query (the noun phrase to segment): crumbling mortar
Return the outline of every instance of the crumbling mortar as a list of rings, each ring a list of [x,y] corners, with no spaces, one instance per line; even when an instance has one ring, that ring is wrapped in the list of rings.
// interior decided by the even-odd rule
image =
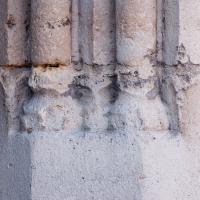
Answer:
[[[171,120],[172,126],[171,124],[171,129],[173,133],[177,133],[182,132],[181,128],[182,114],[183,107],[185,99],[185,92],[199,81],[199,77],[200,71],[199,65],[195,65],[190,63],[182,64],[182,63],[178,65],[165,66],[163,69],[163,74],[161,80],[161,85],[162,85],[160,89],[163,102],[167,105],[171,113],[169,113]],[[167,95],[172,97],[173,101],[167,100],[166,96],[164,93],[168,92],[166,93],[170,92],[171,93]],[[167,85],[171,85],[171,89],[167,91],[163,88]],[[174,90],[174,92],[171,91]]]

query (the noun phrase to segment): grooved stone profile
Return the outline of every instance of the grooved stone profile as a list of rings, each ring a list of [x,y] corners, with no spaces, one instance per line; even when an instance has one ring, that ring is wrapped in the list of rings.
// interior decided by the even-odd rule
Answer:
[[[0,200],[200,200],[200,186],[199,182],[200,172],[200,55],[200,3],[196,0],[0,0]]]

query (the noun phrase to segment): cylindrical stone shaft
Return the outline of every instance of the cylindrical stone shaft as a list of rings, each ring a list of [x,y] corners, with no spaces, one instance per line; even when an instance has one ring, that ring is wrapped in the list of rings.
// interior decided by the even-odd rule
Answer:
[[[155,51],[156,43],[156,0],[142,0],[144,1],[138,0],[116,0],[116,9],[117,23],[116,27],[117,31],[117,60],[119,64],[130,66],[139,66],[144,65],[145,57]]]
[[[62,64],[66,65],[70,63],[71,57],[71,37],[70,30],[71,18],[70,14],[71,6],[71,0],[61,0],[57,1],[53,0],[32,0],[31,9],[31,58],[33,65],[55,65]]]
[[[28,51],[27,47],[29,22],[28,15],[29,4],[29,0],[0,0],[0,9],[1,7],[0,14],[0,65],[7,66],[22,66],[27,64],[28,60]]]

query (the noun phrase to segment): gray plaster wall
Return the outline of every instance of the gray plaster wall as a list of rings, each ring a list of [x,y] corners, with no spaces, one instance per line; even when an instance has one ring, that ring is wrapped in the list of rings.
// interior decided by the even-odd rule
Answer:
[[[114,0],[62,0],[58,2],[53,0],[7,1],[0,0],[0,81],[0,200],[163,200],[196,200],[200,198],[199,169],[200,165],[199,124],[200,115],[199,94],[200,68],[199,55],[199,18],[200,4],[194,0]]]

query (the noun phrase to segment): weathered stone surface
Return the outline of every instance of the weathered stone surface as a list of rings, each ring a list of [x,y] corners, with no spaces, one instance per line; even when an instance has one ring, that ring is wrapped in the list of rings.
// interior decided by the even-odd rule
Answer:
[[[200,56],[199,52],[200,46],[199,42],[197,42],[200,38],[200,23],[199,25],[200,18],[199,14],[200,8],[200,2],[194,0],[189,2],[186,0],[180,0],[179,4],[180,8],[179,9],[180,15],[179,20],[180,18],[180,27],[179,34],[180,32],[179,38],[180,36],[179,43],[179,60],[184,63],[186,62],[190,62],[194,64],[200,64]]]
[[[66,130],[68,129],[70,131],[74,129],[78,129],[81,125],[80,114],[80,109],[77,102],[72,99],[69,92],[70,88],[69,87],[72,81],[73,76],[73,72],[72,68],[65,66],[61,66],[57,68],[47,67],[48,68],[41,67],[33,68],[32,73],[29,80],[29,85],[34,92],[34,94],[30,101],[29,101],[23,106],[24,115],[21,120],[22,120],[23,130],[31,133],[32,131],[43,130],[55,131]]]
[[[0,3],[1,10],[0,13],[0,47],[1,45],[0,52],[0,65],[2,65],[9,66],[7,65],[16,66],[26,65],[29,61],[28,39],[29,29],[29,18],[28,14],[30,7],[30,1],[28,0],[1,0]]]
[[[112,82],[113,70],[114,66],[110,65],[111,66],[96,66],[84,65],[82,71],[80,71],[78,76],[75,76],[71,86],[71,96],[78,102],[82,109],[82,115],[81,113],[82,121],[82,129],[89,131],[104,131],[108,129],[109,114],[111,102],[115,99],[115,94],[112,93]]]
[[[128,0],[123,1],[119,0],[116,1],[117,31],[117,62],[123,65],[132,66],[148,66],[149,64],[148,55],[155,53],[156,43],[156,0],[145,0],[143,1],[137,0],[138,1]]]
[[[117,19],[116,32],[117,36],[116,41],[117,60],[116,73],[118,75],[119,97],[116,102],[116,108],[113,108],[114,117],[117,121],[113,124],[118,124],[118,118],[114,115],[118,115],[121,119],[124,126],[131,127],[137,129],[160,131],[161,130],[168,130],[169,125],[167,115],[167,109],[160,99],[159,92],[159,82],[154,65],[158,64],[155,62],[156,42],[156,1],[153,0],[149,1],[134,1],[130,0],[124,1],[116,0],[116,13]],[[127,108],[124,104],[130,105]],[[151,112],[151,118],[149,116]]]
[[[190,135],[190,137],[194,138],[199,137],[199,125],[200,107],[199,102],[197,99],[199,96],[199,90],[200,86],[198,81],[197,83],[191,86],[185,93],[185,98],[183,102],[183,104],[182,111],[183,111],[182,115],[182,119],[181,123],[182,131],[184,134],[185,135]]]
[[[70,63],[71,57],[71,35],[70,31],[71,23],[71,16],[70,12],[71,4],[71,0],[59,0],[58,2],[53,0],[33,0],[31,3],[31,60],[34,65],[42,65],[49,64],[51,65],[62,64],[66,65]]]
[[[0,12],[0,43],[3,47],[0,51],[0,59],[5,66],[0,68],[0,200],[85,200],[115,200],[196,200],[200,198],[199,170],[200,166],[199,128],[200,106],[198,101],[200,77],[198,32],[199,3],[194,1],[178,0],[69,0],[32,0],[31,11],[24,15],[25,2],[21,0],[7,2],[0,0],[1,11]],[[20,60],[24,52],[22,47],[27,46],[32,58],[32,68],[18,68],[25,63],[11,63],[9,59]],[[29,31],[24,35],[24,24],[27,29],[31,17],[31,44],[28,37]],[[16,23],[11,16],[5,26],[5,21],[10,13],[15,15]],[[9,45],[20,46],[17,50]],[[9,47],[14,50],[13,57]],[[22,24],[24,16],[28,17]],[[15,65],[8,69],[7,65]]]
[[[179,61],[184,64],[190,62],[194,64],[198,64],[200,63],[198,51],[200,47],[198,42],[196,42],[199,38],[199,15],[198,15],[200,8],[200,3],[197,1],[192,1],[188,2],[187,0],[167,0],[164,4],[164,27],[163,25],[164,33],[164,60],[167,65],[177,65]]]
[[[140,173],[141,166],[137,156],[139,150],[134,140],[134,135],[125,135],[97,132],[86,133],[82,132],[75,133],[70,135],[64,133],[55,133],[52,135],[45,133],[33,133],[31,142],[32,150],[32,200],[43,199],[47,198],[51,200],[58,199],[65,199],[65,198],[74,200],[79,199],[87,200],[90,199],[104,199],[108,200],[113,199],[119,200],[126,199],[141,199],[139,181],[138,177]]]
[[[30,74],[30,70],[26,68],[0,68],[0,73],[1,97],[1,120],[2,130],[0,130],[1,134],[6,134],[16,132],[16,130],[19,131],[20,127],[20,122],[19,118],[22,113],[22,108],[24,101],[28,100],[31,94],[27,84],[28,82],[28,78]]]

